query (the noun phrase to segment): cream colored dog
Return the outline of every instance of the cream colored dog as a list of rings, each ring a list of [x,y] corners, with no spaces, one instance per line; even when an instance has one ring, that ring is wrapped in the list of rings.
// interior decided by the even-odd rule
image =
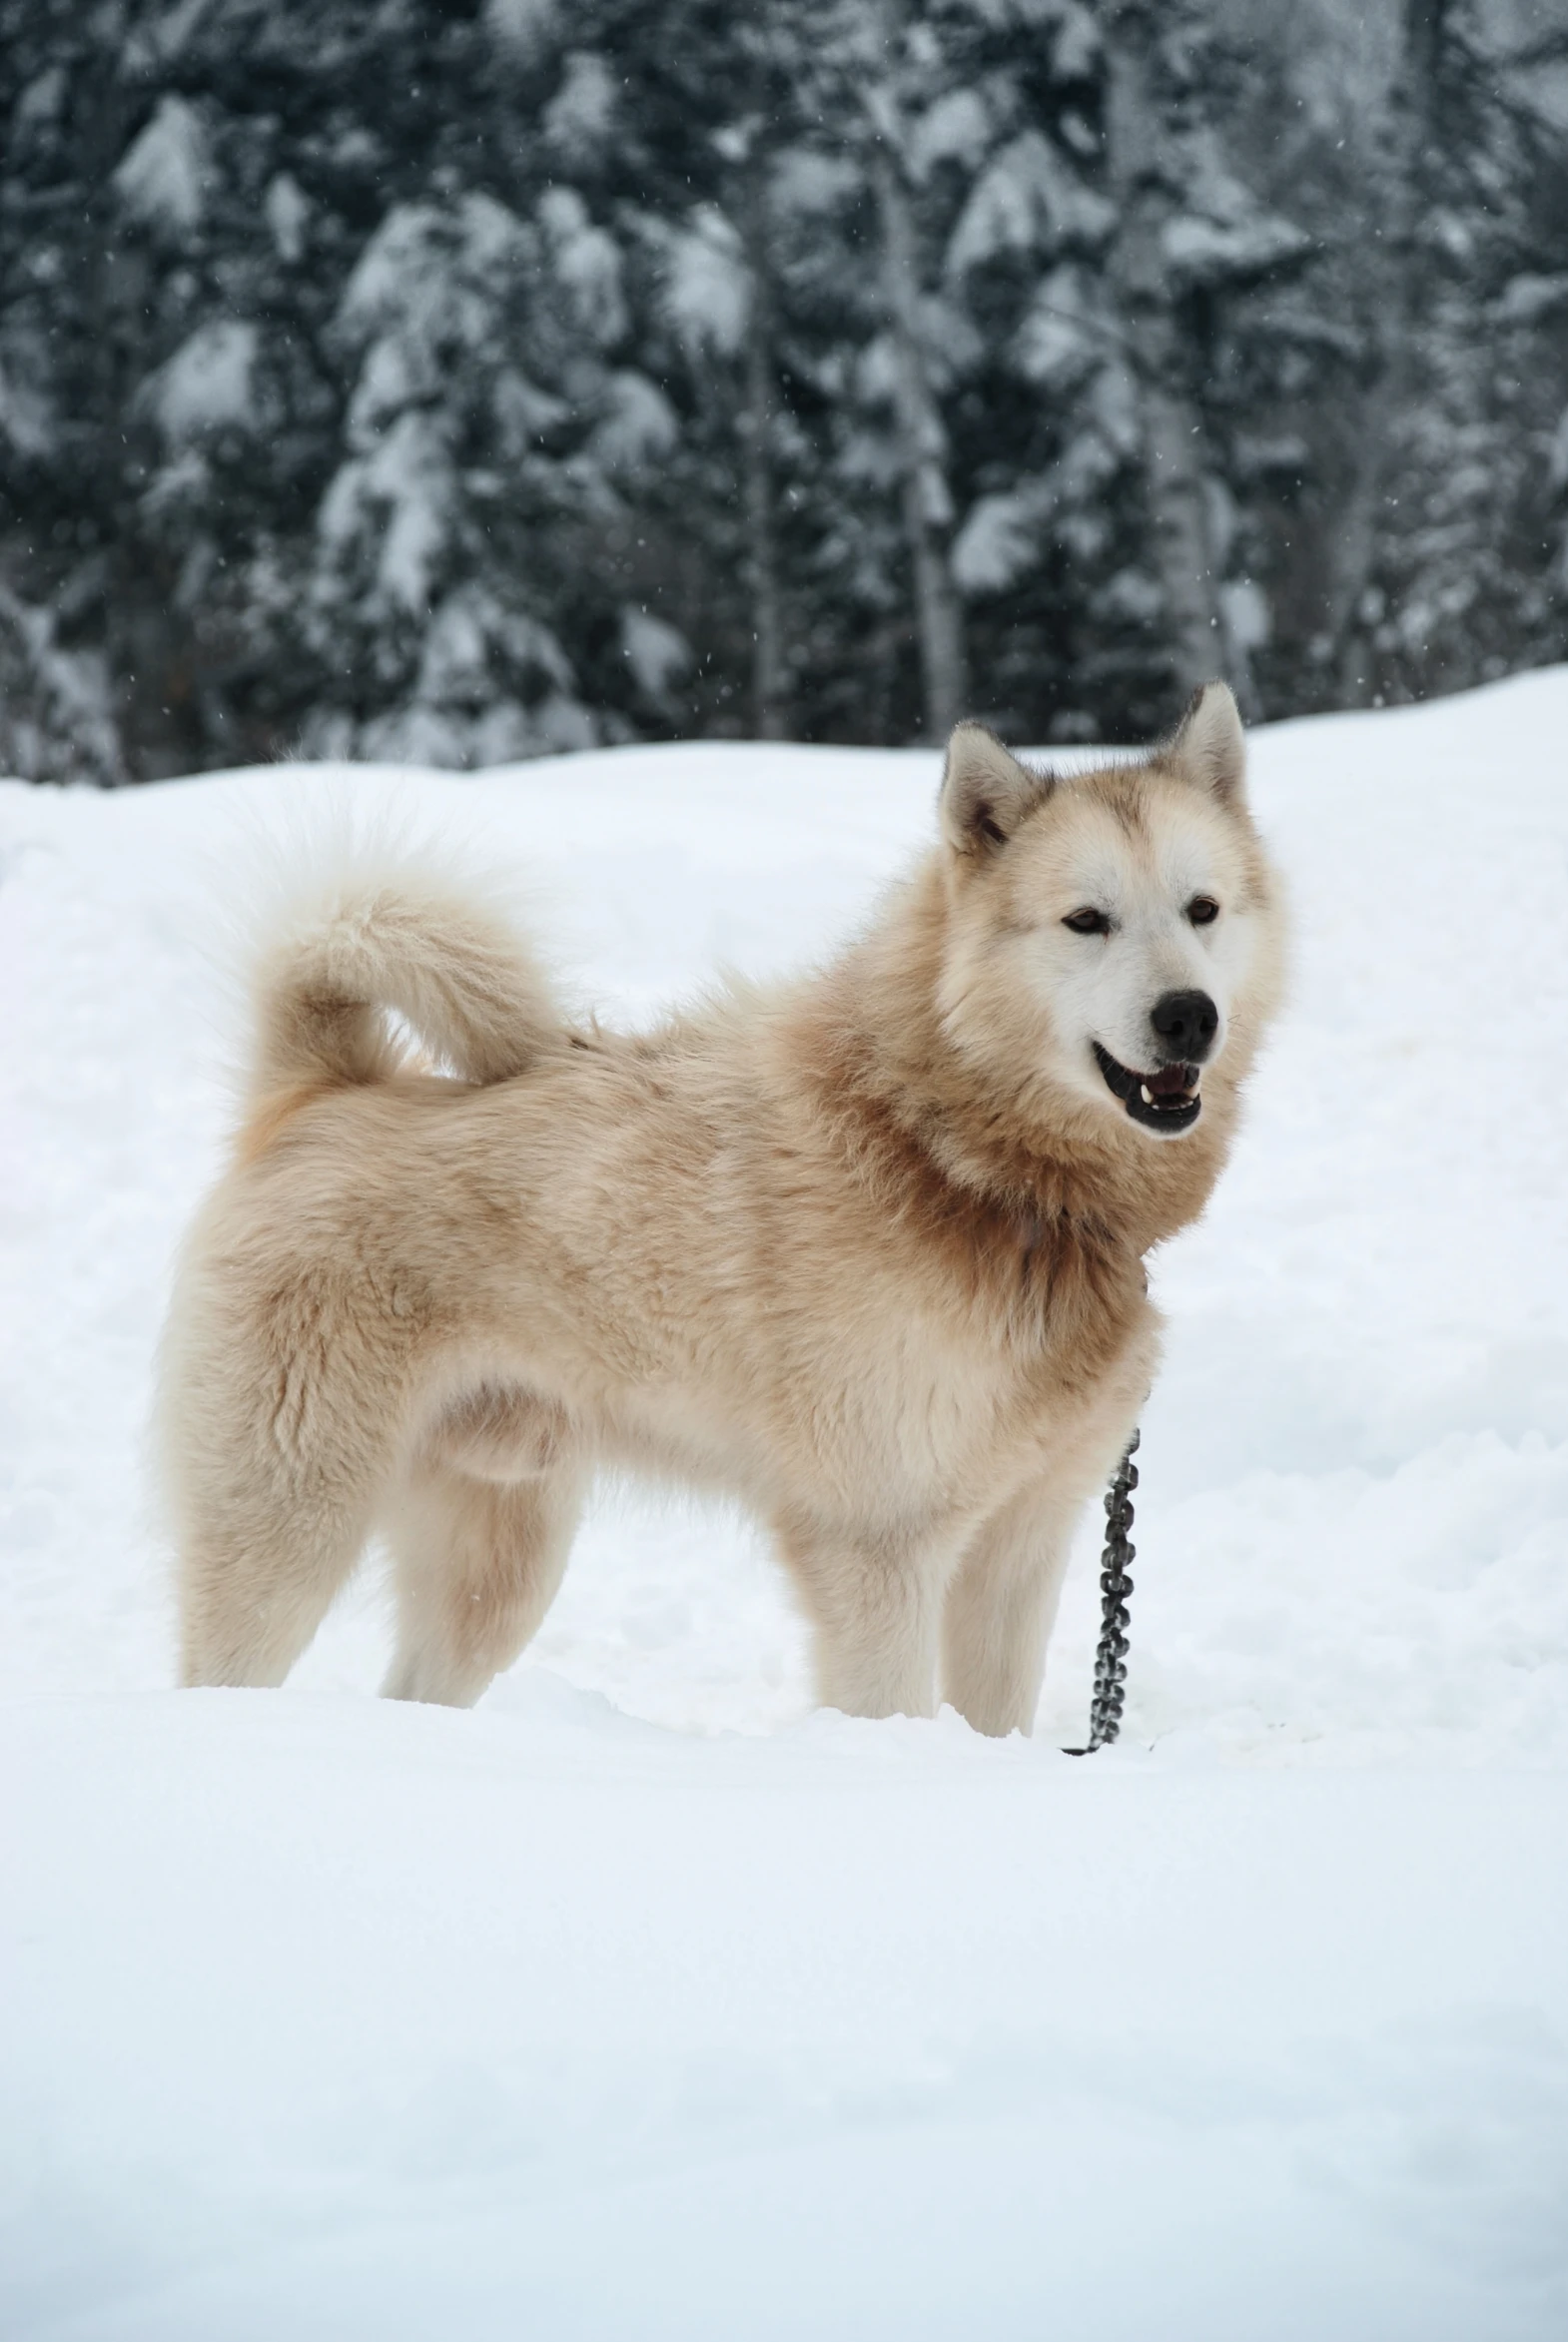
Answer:
[[[399,1639],[387,1690],[414,1700],[471,1703],[533,1636],[559,1584],[591,1474],[600,1463],[649,1470],[738,1496],[769,1523],[814,1627],[821,1698],[855,1714],[932,1714],[939,1692],[985,1733],[1030,1729],[1073,1524],[1127,1440],[1158,1359],[1143,1256],[1201,1211],[1232,1141],[1239,1089],[1279,990],[1277,890],[1243,801],[1243,739],[1229,692],[1207,685],[1173,740],[1142,761],[1063,778],[1030,772],[978,725],[955,731],[940,795],[940,843],[827,971],[773,990],[737,990],[642,1037],[570,1028],[532,959],[498,915],[407,871],[348,885],[271,948],[257,974],[258,1052],[237,1156],[195,1224],[179,1273],[162,1357],[161,1444],[179,1543],[187,1683],[277,1685],[304,1650],[374,1530],[394,1554]],[[451,1073],[424,1073],[388,1024],[396,1012]]]

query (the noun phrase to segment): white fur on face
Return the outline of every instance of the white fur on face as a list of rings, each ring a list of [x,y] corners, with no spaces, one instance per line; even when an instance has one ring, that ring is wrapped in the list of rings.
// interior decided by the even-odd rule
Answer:
[[[1108,1113],[1121,1118],[1125,1108],[1107,1087],[1094,1055],[1095,1042],[1131,1072],[1154,1072],[1162,1055],[1150,1017],[1158,1001],[1171,992],[1200,991],[1214,1002],[1220,1021],[1207,1065],[1223,1058],[1232,1004],[1246,984],[1256,956],[1256,923],[1248,902],[1246,866],[1232,816],[1195,787],[1167,781],[1147,791],[1131,827],[1104,805],[1067,788],[1015,842],[1017,864],[1007,875],[1011,918],[1007,944],[1017,978],[1043,1012],[1043,1041],[1051,1074]],[[1078,934],[1063,922],[1079,909],[1096,909],[1110,918],[1110,934]],[[1193,926],[1187,909],[1201,895],[1220,905],[1212,924]]]

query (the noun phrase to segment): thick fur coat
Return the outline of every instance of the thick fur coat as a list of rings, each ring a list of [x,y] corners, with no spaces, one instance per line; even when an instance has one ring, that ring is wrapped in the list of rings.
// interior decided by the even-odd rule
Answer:
[[[1120,1453],[1155,1372],[1159,1337],[1144,1255],[1202,1211],[1232,1139],[1241,1086],[1279,991],[1278,893],[1243,800],[1241,736],[1228,692],[1207,686],[1175,739],[1143,761],[1062,779],[1032,774],[976,725],[951,744],[936,846],[831,966],[778,989],[739,989],[638,1037],[571,1027],[526,948],[482,902],[400,872],[346,883],[272,942],[258,970],[255,1069],[234,1159],[197,1220],[179,1270],[162,1359],[161,1456],[179,1543],[185,1680],[201,1685],[281,1683],[375,1531],[394,1557],[399,1637],[387,1690],[415,1699],[470,1703],[534,1634],[559,1583],[590,1477],[600,1465],[650,1471],[739,1497],[768,1523],[813,1625],[822,1700],[859,1714],[930,1713],[942,1696],[987,1733],[1030,1728],[1073,1523]],[[392,1035],[391,1011],[421,1039],[435,1073]]]

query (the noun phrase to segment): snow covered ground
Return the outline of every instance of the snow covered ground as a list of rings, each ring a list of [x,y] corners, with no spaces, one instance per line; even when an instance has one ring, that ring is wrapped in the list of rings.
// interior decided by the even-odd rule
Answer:
[[[1172,1333],[1146,1430],[1127,1743],[1084,1764],[1055,1753],[1082,1729],[1096,1619],[1090,1549],[1078,1557],[1035,1743],[985,1744],[953,1718],[872,1725],[811,1713],[802,1629],[752,1532],[729,1515],[606,1491],[538,1644],[471,1716],[375,1703],[388,1629],[373,1566],[283,1694],[172,1694],[170,1601],[139,1469],[150,1365],[171,1247],[222,1143],[227,1028],[213,905],[247,889],[266,835],[335,806],[384,806],[516,866],[584,1001],[633,1017],[723,959],[762,972],[825,949],[929,829],[936,761],[919,755],[712,746],[619,752],[465,778],[297,767],[100,796],[0,788],[0,947],[5,1009],[0,1180],[0,2332],[8,2342],[539,2335],[546,2342],[1095,2335],[1107,2342],[1507,2342],[1568,2332],[1568,669],[1414,711],[1279,726],[1255,739],[1255,795],[1297,906],[1294,999],[1210,1217],[1154,1264]]]

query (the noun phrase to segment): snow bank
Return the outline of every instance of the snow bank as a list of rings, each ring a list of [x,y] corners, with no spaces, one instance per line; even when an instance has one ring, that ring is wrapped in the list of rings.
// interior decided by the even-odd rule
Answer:
[[[1081,1731],[1095,1618],[1090,1551],[1078,1556],[1036,1743],[982,1744],[954,1719],[872,1726],[810,1714],[803,1634],[753,1534],[724,1513],[606,1493],[539,1642],[471,1717],[374,1703],[387,1632],[373,1571],[282,1695],[172,1695],[164,1561],[145,1521],[137,1459],[169,1248],[212,1167],[226,1118],[214,903],[247,885],[263,831],[386,803],[516,868],[582,999],[637,1016],[723,958],[761,972],[826,949],[930,828],[933,758],[720,746],[624,751],[468,778],[296,767],[103,796],[0,789],[0,966],[8,1008],[0,1172],[0,1321],[15,1330],[0,1400],[0,1875],[7,1883],[0,1995],[0,2332],[26,2337],[540,2334],[564,2337],[1008,2336],[1087,2327],[1114,2338],[1556,2336],[1568,2315],[1568,1974],[1563,1855],[1568,1749],[1568,1126],[1553,1075],[1568,1007],[1568,801],[1560,785],[1568,670],[1413,711],[1274,727],[1255,741],[1256,798],[1297,904],[1294,1000],[1211,1217],[1155,1263],[1172,1335],[1148,1419],[1127,1745],[1082,1765],[1054,1753]]]

